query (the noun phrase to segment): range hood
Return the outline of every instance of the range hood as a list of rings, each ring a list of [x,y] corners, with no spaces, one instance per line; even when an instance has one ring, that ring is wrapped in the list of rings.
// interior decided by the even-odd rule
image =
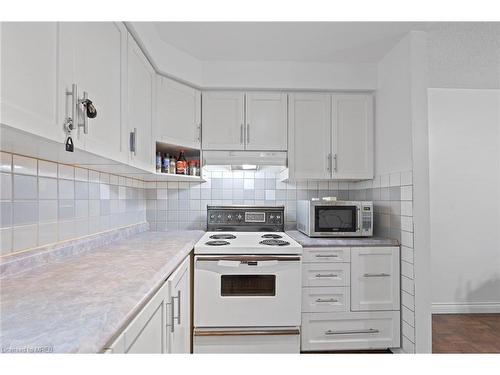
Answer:
[[[203,151],[203,165],[243,166],[244,165],[267,166],[279,166],[286,167],[287,163],[287,151]]]

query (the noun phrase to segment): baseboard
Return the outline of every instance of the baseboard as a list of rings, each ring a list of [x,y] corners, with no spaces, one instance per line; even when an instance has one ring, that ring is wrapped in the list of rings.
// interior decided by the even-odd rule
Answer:
[[[500,313],[500,302],[486,302],[482,303],[432,303],[432,314],[442,314],[465,313]]]

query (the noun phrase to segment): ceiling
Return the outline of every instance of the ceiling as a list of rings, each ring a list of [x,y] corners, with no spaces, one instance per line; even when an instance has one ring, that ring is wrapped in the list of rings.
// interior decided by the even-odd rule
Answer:
[[[362,62],[375,62],[380,60],[398,40],[411,30],[428,30],[433,24],[426,22],[155,22],[155,28],[163,41],[203,61],[215,60],[238,61],[285,61],[339,63]]]

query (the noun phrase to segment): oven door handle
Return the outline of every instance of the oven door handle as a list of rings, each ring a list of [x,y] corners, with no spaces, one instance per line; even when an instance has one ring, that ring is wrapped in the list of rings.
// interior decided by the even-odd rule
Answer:
[[[247,255],[243,256],[199,256],[194,259],[197,261],[218,261],[216,262],[222,261],[245,262],[253,262],[284,261],[300,261],[302,257],[298,256],[256,256]]]

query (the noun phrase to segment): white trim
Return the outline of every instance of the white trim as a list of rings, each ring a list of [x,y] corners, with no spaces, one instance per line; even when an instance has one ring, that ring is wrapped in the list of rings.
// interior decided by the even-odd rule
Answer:
[[[442,314],[465,313],[500,313],[500,302],[480,302],[476,303],[432,303],[432,314]]]

